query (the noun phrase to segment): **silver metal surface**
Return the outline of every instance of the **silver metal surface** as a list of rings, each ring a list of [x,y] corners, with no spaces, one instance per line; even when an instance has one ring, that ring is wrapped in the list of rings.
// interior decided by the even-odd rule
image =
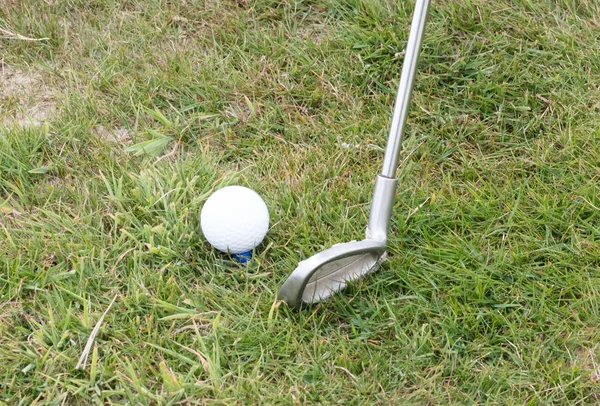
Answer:
[[[377,175],[371,206],[369,221],[365,238],[383,242],[387,241],[388,228],[394,203],[396,188],[398,182],[397,179],[392,179],[379,175]]]
[[[357,279],[376,270],[381,262],[385,258],[386,244],[382,242],[368,240],[338,244],[326,250],[322,251],[299,263],[297,268],[288,278],[279,290],[279,299],[286,301],[290,307],[298,309],[304,304],[313,303],[326,299],[336,292],[345,288],[348,281]]]
[[[430,0],[417,0],[415,6],[411,28],[404,57],[403,67],[399,84],[389,136],[381,174],[386,177],[391,178],[395,178],[402,141],[404,131],[409,109],[411,95],[416,74],[416,70],[426,23]]]
[[[355,280],[377,269],[386,256],[386,244],[389,225],[393,208],[397,181],[395,177],[404,129],[406,122],[409,104],[430,0],[417,0],[409,37],[397,96],[383,166],[382,173],[377,177],[365,240],[361,241],[338,244],[305,260],[301,261],[279,290],[278,298],[285,301],[292,307],[298,309],[303,305],[320,301],[345,288],[348,282]]]

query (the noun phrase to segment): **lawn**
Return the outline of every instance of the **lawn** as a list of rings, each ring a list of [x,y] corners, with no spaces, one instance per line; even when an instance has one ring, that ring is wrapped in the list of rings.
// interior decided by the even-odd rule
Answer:
[[[0,2],[0,403],[13,404],[416,404],[564,405],[600,403],[600,4],[595,0],[433,0],[400,161],[399,184],[389,240],[389,257],[380,270],[327,301],[297,313],[276,300],[278,288],[299,261],[335,243],[363,238],[374,181],[380,168],[413,7],[409,0],[10,0]],[[251,187],[264,197],[271,214],[271,229],[249,265],[242,265],[214,251],[201,235],[198,217],[203,203],[214,190],[233,183]],[[84,364],[78,362],[97,323],[100,327]]]

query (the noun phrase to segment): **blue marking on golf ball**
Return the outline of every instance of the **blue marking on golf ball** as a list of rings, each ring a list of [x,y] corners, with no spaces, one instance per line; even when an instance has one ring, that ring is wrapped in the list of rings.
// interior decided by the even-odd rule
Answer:
[[[237,254],[233,254],[232,257],[237,261],[243,264],[244,264],[250,261],[252,257],[252,252],[250,251],[248,251],[243,253]]]

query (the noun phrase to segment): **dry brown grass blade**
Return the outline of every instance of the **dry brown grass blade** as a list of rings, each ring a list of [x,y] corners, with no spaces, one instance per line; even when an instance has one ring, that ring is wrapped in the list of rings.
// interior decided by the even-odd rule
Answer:
[[[4,36],[0,38],[6,39],[10,39],[26,41],[45,41],[50,39],[46,37],[42,38],[33,38],[21,35],[22,34],[15,33],[6,29],[0,28],[0,33],[4,34]]]
[[[89,337],[83,352],[80,357],[76,366],[76,369],[83,369],[85,368],[90,351],[101,326],[106,315],[109,311],[114,303],[118,295],[115,295],[108,307],[103,314],[96,324]]]

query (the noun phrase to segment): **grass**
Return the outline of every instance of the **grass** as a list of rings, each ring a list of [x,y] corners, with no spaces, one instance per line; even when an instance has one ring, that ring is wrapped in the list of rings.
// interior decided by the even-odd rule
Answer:
[[[36,76],[56,109],[41,126],[17,125],[11,119],[36,103],[36,94],[0,94],[0,401],[9,404],[432,404],[595,404],[599,402],[600,231],[599,4],[593,0],[433,1],[401,161],[400,180],[389,243],[390,257],[381,271],[316,307],[296,314],[275,301],[278,288],[298,261],[332,244],[363,237],[374,178],[379,169],[412,11],[412,2],[383,0],[303,1],[239,0],[21,1],[0,4],[0,29],[42,41],[0,38],[1,71]],[[244,184],[257,190],[269,203],[272,227],[252,263],[244,267],[214,252],[199,233],[199,211],[210,192],[226,184]],[[74,368],[93,329],[115,296],[115,303],[105,317],[84,370]]]

